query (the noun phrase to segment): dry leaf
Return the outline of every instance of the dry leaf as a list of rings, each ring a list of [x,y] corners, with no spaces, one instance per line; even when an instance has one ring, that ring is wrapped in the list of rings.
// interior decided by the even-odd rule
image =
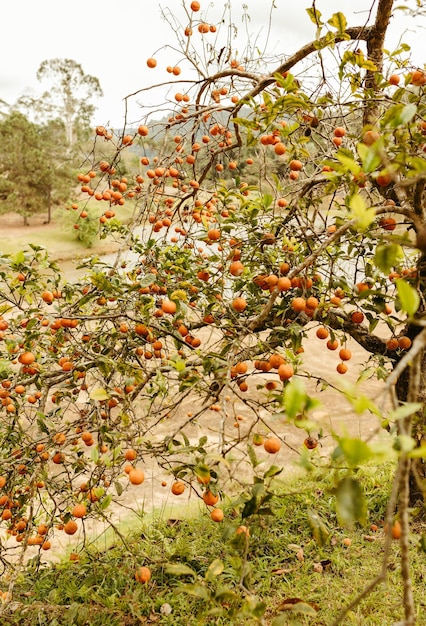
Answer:
[[[373,542],[377,540],[378,538],[378,537],[370,535],[363,535],[363,539],[366,541]]]
[[[299,598],[287,598],[277,607],[277,611],[284,611],[288,610],[293,611],[293,610],[303,612],[305,612],[304,609],[305,608],[313,609],[314,611],[318,611],[320,607],[316,604],[311,602],[307,602]]]
[[[323,567],[321,563],[314,563],[313,566],[313,571],[317,573],[322,573],[324,568]]]
[[[271,573],[275,575],[279,575],[286,574],[293,572],[295,570],[294,566],[293,568],[278,568],[271,570]]]
[[[297,553],[296,556],[299,561],[303,562],[304,560],[304,553],[303,548],[300,548]]]

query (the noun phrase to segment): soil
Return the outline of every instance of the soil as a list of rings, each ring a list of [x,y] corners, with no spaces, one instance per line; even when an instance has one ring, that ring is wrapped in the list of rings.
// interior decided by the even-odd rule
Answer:
[[[315,394],[322,404],[310,415],[317,425],[311,430],[315,437],[319,431],[324,435],[314,454],[317,459],[327,456],[336,444],[335,435],[344,435],[366,439],[386,437],[377,419],[367,412],[357,415],[346,398],[333,387],[355,382],[364,368],[369,354],[351,339],[346,344],[353,354],[348,373],[342,376],[335,372],[339,359],[337,354],[326,349],[326,342],[317,338],[312,327],[304,344],[303,360],[310,377],[304,378],[307,390]],[[135,526],[142,515],[154,511],[174,518],[186,513],[183,504],[191,503],[198,507],[200,501],[194,489],[187,489],[183,496],[173,496],[169,490],[173,479],[153,462],[144,465],[146,479],[142,486],[129,486],[118,500],[108,508],[108,516],[116,525]],[[286,473],[296,470],[306,431],[286,422],[279,414],[271,417],[268,410],[261,407],[258,414],[261,420],[253,431],[267,434],[269,429],[279,434],[285,441],[278,455],[270,455],[261,447],[256,449],[257,456],[264,462],[257,469],[262,473],[269,464],[282,465]],[[65,551],[70,550],[83,540],[98,537],[98,546],[107,541],[106,529],[108,525],[94,520],[87,520],[83,531],[72,537],[65,536],[53,539],[53,550],[42,557],[51,561]],[[29,242],[33,233],[41,230],[45,232],[55,228],[55,224],[45,224],[42,216],[30,217],[30,226],[24,226],[21,216],[14,214],[3,215],[0,236],[4,238],[22,237],[27,232]],[[229,415],[225,421],[225,433],[234,439],[238,427],[241,437],[253,428],[253,414],[248,411],[243,401],[235,396],[229,402]],[[209,412],[206,418],[184,430],[192,442],[197,442],[204,434],[218,443],[220,418],[217,413]],[[179,430],[179,424],[187,422],[189,412],[196,413],[201,406],[200,398],[188,396],[180,406],[171,423],[162,423],[161,432],[155,431],[158,437]],[[364,381],[360,387],[363,393],[378,402],[384,387],[383,383],[374,379]],[[259,374],[250,379],[249,390],[244,396],[259,399],[266,396],[255,387],[264,383],[264,378]],[[248,478],[252,470],[236,447],[235,456],[242,483]],[[331,385],[322,391],[317,382],[326,378]],[[30,558],[36,553],[37,548],[28,548]],[[68,264],[64,264],[64,271],[72,273]],[[94,247],[89,253],[103,253]],[[120,481],[124,484],[128,481],[124,478]],[[167,486],[160,486],[164,480]]]

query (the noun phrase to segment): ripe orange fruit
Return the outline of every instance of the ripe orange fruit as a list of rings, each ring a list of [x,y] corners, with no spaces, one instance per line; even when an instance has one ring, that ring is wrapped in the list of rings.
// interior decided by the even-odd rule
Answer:
[[[346,132],[345,128],[341,127],[336,127],[333,132],[334,136],[337,137],[341,138],[345,136]]]
[[[401,525],[399,521],[400,520],[395,520],[391,530],[392,538],[395,539],[399,539],[401,536]]]
[[[52,292],[46,290],[41,293],[41,297],[44,302],[48,304],[51,304],[54,300],[54,296]]]
[[[176,303],[173,301],[168,299],[164,299],[161,305],[161,310],[165,313],[169,314],[173,314],[176,313],[177,307]]]
[[[339,374],[344,374],[347,372],[348,368],[346,364],[342,362],[337,365],[336,369]]]
[[[363,322],[364,318],[364,314],[360,311],[353,311],[351,315],[351,319],[352,323],[359,324]]]
[[[415,70],[412,74],[411,79],[411,84],[415,85],[416,86],[422,86],[426,84],[426,77],[425,73],[419,70]]]
[[[86,516],[87,514],[87,509],[85,505],[83,504],[76,504],[73,509],[71,513],[73,517],[78,518],[82,518]]]
[[[395,86],[399,84],[400,80],[400,76],[399,76],[396,74],[392,74],[389,78],[389,82],[391,85],[395,85]]]
[[[337,349],[339,345],[338,341],[335,339],[336,340],[329,339],[331,340],[328,340],[326,345],[329,350],[333,351]]]
[[[395,219],[391,217],[384,217],[380,219],[379,224],[384,230],[388,230],[391,231],[395,230],[397,224]],[[383,185],[381,186],[385,186],[387,185]]]
[[[78,528],[78,527],[77,523],[73,520],[69,520],[69,521],[65,523],[63,529],[65,533],[69,535],[73,535],[77,532]]]
[[[215,508],[211,511],[210,515],[211,519],[216,522],[221,522],[224,518],[224,513],[222,509]]]
[[[292,365],[290,364],[284,364],[286,363],[282,364],[278,367],[278,374],[279,376],[281,381],[289,380],[294,374],[294,370]]]
[[[138,133],[139,135],[144,137],[148,135],[149,134],[149,130],[147,126],[143,125],[142,125],[138,127]]]
[[[384,187],[388,186],[391,183],[392,179],[391,175],[384,170],[382,170],[378,176],[377,175],[376,181],[379,186]]]
[[[273,454],[277,453],[280,449],[281,447],[281,443],[279,439],[275,437],[268,437],[264,442],[263,446],[266,452]]]
[[[231,275],[235,276],[239,276],[243,273],[244,269],[244,266],[241,261],[237,260],[233,261],[230,265],[229,272],[230,270]]]
[[[377,141],[380,137],[380,135],[377,130],[367,130],[363,137],[363,143],[368,146],[370,146]]]
[[[280,276],[278,280],[276,286],[277,290],[280,292],[289,290],[292,286],[291,281],[288,277],[284,276]]]
[[[324,327],[319,327],[316,332],[316,336],[320,339],[324,339],[328,338],[329,334],[329,331]]]
[[[304,298],[302,297],[295,297],[291,303],[291,307],[294,311],[299,312],[304,311],[306,306],[306,302]]]
[[[206,490],[203,494],[202,498],[205,504],[209,506],[214,506],[219,500],[219,495],[215,494],[213,494],[210,490]]]
[[[349,349],[343,348],[339,351],[339,356],[342,361],[346,361],[351,359],[352,355],[351,351]]]
[[[219,229],[211,229],[207,232],[207,236],[210,241],[218,241],[220,238],[221,237],[221,233]]]
[[[286,146],[281,142],[279,142],[275,144],[274,148],[274,152],[278,155],[284,155],[286,152]]]
[[[237,535],[242,534],[246,535],[246,537],[248,537],[250,536],[250,532],[247,526],[243,525],[241,525],[236,529],[236,533]]]
[[[304,444],[307,449],[315,449],[318,445],[318,440],[310,436],[306,438],[305,437]]]
[[[133,449],[128,449],[125,453],[125,455],[124,456],[127,461],[133,461],[137,458],[137,454],[135,450]]]
[[[146,63],[149,68],[155,68],[157,64],[157,61],[153,58],[148,58]]]
[[[191,10],[194,12],[198,12],[200,9],[200,4],[197,0],[193,0],[190,5]]]
[[[273,353],[269,358],[269,363],[273,369],[278,369],[281,365],[285,363],[285,360],[283,356],[277,353]]]
[[[298,171],[302,170],[303,166],[303,163],[299,160],[298,160],[294,159],[296,160],[292,160],[289,162],[289,166],[290,170],[294,171]]]
[[[232,307],[235,311],[239,312],[243,312],[246,308],[247,306],[247,302],[245,298],[242,297],[238,297],[234,299],[232,303]]]
[[[391,338],[386,342],[386,346],[387,350],[392,351],[396,350],[399,346],[398,340],[395,338]]]
[[[314,310],[319,306],[319,302],[317,298],[313,296],[311,296],[307,298],[306,303],[306,308],[313,310]]]
[[[18,360],[21,364],[26,365],[30,365],[35,361],[35,357],[33,353],[30,351],[24,351],[18,358]]]
[[[133,469],[128,473],[129,482],[134,485],[139,485],[143,483],[145,478],[145,476],[143,470],[139,469]]]
[[[412,343],[411,339],[409,337],[405,336],[401,336],[398,340],[398,344],[399,348],[404,349],[402,350],[407,350],[411,347]]]
[[[143,566],[136,568],[135,575],[135,580],[139,583],[148,583],[151,578],[151,570],[147,567]]]
[[[172,485],[171,490],[174,495],[181,495],[185,490],[185,486],[183,482],[178,480],[179,481],[175,481]]]

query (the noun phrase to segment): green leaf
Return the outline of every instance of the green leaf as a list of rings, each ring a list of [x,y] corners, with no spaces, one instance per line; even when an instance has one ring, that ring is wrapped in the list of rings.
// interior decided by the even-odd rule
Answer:
[[[286,387],[284,393],[284,400],[285,412],[290,419],[294,419],[299,414],[303,412],[306,404],[307,395],[303,383],[299,378],[294,378]]]
[[[355,174],[357,174],[361,171],[361,167],[359,165],[354,159],[341,151],[338,151],[336,155],[337,158],[342,164],[345,168],[347,170]]]
[[[395,281],[398,293],[401,309],[405,311],[410,317],[414,315],[417,311],[420,304],[420,297],[416,289],[415,289],[408,283],[404,279],[400,278]]]
[[[395,243],[385,243],[377,246],[376,251],[374,257],[374,263],[383,273],[388,274],[394,266],[398,264],[404,257],[404,254],[401,246]]]
[[[309,509],[307,513],[309,526],[310,526],[313,538],[319,546],[323,546],[326,542],[329,536],[329,532],[321,518],[317,512],[313,509]]]
[[[343,13],[339,12],[333,14],[331,18],[328,20],[328,24],[332,26],[337,29],[339,35],[344,35],[347,27],[347,22],[346,18]]]
[[[195,571],[187,565],[178,563],[169,563],[165,565],[165,573],[170,575],[177,576],[193,576],[195,579],[197,575]]]
[[[113,498],[112,494],[108,494],[101,502],[99,506],[100,510],[102,511],[107,509],[111,503]]]
[[[206,582],[207,581],[211,581],[216,577],[220,575],[224,570],[224,563],[219,559],[215,559],[209,566],[205,575]]]
[[[283,470],[283,468],[275,465],[273,465],[265,472],[264,477],[265,478],[273,477],[280,474]]]
[[[412,103],[405,105],[401,103],[396,104],[387,111],[384,116],[383,122],[388,125],[392,128],[396,128],[401,125],[404,126],[408,124],[412,119],[416,113],[417,109],[416,105]]]
[[[211,600],[211,595],[208,589],[201,585],[185,585],[174,592],[177,593],[185,593],[193,597],[195,597],[205,601],[210,602]]]
[[[12,258],[11,263],[12,265],[16,265],[18,266],[25,262],[25,255],[23,251],[19,251],[21,252],[16,253],[14,257]]]
[[[150,273],[142,277],[138,283],[140,288],[145,288],[156,282],[157,276],[154,274]]]
[[[311,7],[306,9],[306,11],[310,18],[313,23],[318,26],[322,26],[324,24],[321,20],[321,12],[317,9],[313,7]]]
[[[348,217],[352,220],[356,220],[356,228],[360,231],[364,231],[368,229],[368,228],[374,220],[376,215],[375,209],[367,207],[363,198],[360,194],[355,194],[350,197],[349,204],[351,211]]]
[[[90,394],[90,398],[91,400],[100,401],[108,400],[110,396],[109,395],[105,389],[101,388],[94,388]]]
[[[124,490],[123,486],[120,482],[116,481],[114,484],[115,489],[118,496],[121,496]]]
[[[358,481],[351,477],[344,477],[339,483],[335,491],[336,499],[336,509],[338,521],[342,525],[352,527],[355,522],[359,522],[365,526],[367,515],[367,508],[365,496]]]
[[[411,458],[421,458],[426,459],[426,441],[422,441],[420,446],[417,447],[410,451],[408,455]]]
[[[375,145],[371,146],[370,147],[360,142],[357,146],[357,150],[362,162],[363,170],[366,174],[376,170],[381,164],[381,158],[378,150]]]
[[[254,497],[250,499],[250,500],[246,502],[241,514],[243,520],[244,519],[248,517],[249,517],[257,512],[259,505],[257,497]]]
[[[210,468],[205,464],[201,463],[196,466],[195,466],[194,470],[197,477],[200,478],[201,482],[203,482],[207,481],[210,477]],[[201,448],[207,442],[201,443],[201,438],[199,444]]]
[[[95,464],[98,462],[99,458],[99,451],[97,446],[95,446],[92,448],[91,455],[91,459],[94,464]]]
[[[406,418],[421,410],[423,405],[420,403],[405,403],[389,413],[388,418],[390,421],[394,421]]]
[[[260,462],[261,464],[261,461],[258,461],[255,451],[252,445],[248,444],[247,447],[247,449],[250,461],[254,469]]]
[[[347,461],[351,466],[356,467],[363,463],[367,462],[372,457],[372,451],[366,443],[359,439],[346,437],[346,438],[339,438],[339,446]]]

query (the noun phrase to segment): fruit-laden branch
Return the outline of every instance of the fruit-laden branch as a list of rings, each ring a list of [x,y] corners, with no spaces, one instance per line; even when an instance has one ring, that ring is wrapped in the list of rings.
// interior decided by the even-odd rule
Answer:
[[[311,54],[329,45],[329,40],[327,35],[308,43],[287,59],[286,61],[276,68],[273,74],[263,77],[254,88],[242,97],[235,107],[233,114],[235,116],[242,106],[254,98],[276,81],[275,74],[283,74],[291,70],[296,64],[304,59]],[[372,27],[361,26],[349,28],[345,31],[345,35],[349,36],[350,40],[368,40],[371,35]],[[336,35],[334,42],[339,43],[343,41],[347,41],[347,37]]]

